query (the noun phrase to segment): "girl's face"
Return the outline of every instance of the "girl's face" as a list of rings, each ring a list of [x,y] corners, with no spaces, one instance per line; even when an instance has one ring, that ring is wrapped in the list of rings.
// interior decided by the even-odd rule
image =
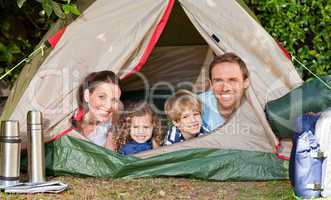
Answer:
[[[130,131],[130,135],[133,140],[139,143],[144,143],[151,139],[153,130],[152,118],[150,115],[146,114],[147,115],[139,116],[135,116],[132,118]]]
[[[119,107],[120,97],[121,93],[120,88],[116,85],[112,83],[103,82],[103,83],[98,84],[92,93],[91,93],[87,90],[85,90],[84,95],[85,101],[88,103],[89,113],[92,118],[99,122],[107,122],[111,119],[114,112],[118,111]]]

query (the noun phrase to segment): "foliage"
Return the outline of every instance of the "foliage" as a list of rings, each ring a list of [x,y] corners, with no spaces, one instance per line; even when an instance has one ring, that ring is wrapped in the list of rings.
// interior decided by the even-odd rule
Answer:
[[[53,22],[58,18],[64,18],[69,14],[79,15],[80,13],[76,5],[70,2],[70,0],[59,0],[55,1],[51,0],[17,0],[17,2],[10,0],[0,0],[0,75],[4,74],[20,61],[32,52],[34,48],[39,42],[45,33],[50,27]],[[21,68],[19,66],[4,79],[12,84],[16,79]]]
[[[331,57],[331,0],[245,0],[246,4],[252,9],[263,26],[277,41],[282,42],[283,46],[290,52],[290,54],[298,59],[306,66],[316,74],[321,76],[331,74],[331,69],[330,65]],[[313,76],[307,71],[302,69],[299,64],[294,62],[298,70],[302,72],[302,76],[304,80],[310,79]]]
[[[2,0],[0,3],[0,64],[0,74],[3,74],[8,71],[11,67],[17,63],[28,54],[29,54],[48,28],[52,21],[44,17],[39,15],[39,13],[42,9],[39,3],[32,1],[26,4],[23,9],[19,9],[15,1],[7,0]],[[16,78],[20,70],[18,68],[6,77],[6,81],[13,82]]]
[[[80,11],[79,10],[75,4],[71,3],[71,0],[57,0],[59,1],[53,0],[37,0],[35,1],[41,2],[43,10],[47,15],[48,17],[52,15],[52,14],[54,10],[54,14],[60,18],[64,18],[63,19],[66,17],[66,14],[70,14],[71,13],[75,15],[80,15]],[[25,0],[17,0],[17,4],[20,9],[24,4],[27,1]]]

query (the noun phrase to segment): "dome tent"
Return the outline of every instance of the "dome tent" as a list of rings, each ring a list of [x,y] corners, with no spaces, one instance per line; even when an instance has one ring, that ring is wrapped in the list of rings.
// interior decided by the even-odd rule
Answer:
[[[217,180],[261,180],[286,178],[286,163],[275,156],[275,148],[278,142],[264,115],[264,107],[266,102],[280,97],[302,82],[294,67],[273,39],[248,12],[241,1],[209,0],[202,1],[184,0],[147,0],[141,1],[125,0],[121,1],[107,0],[99,0],[90,5],[74,22],[67,26],[65,31],[58,43],[41,65],[34,68],[34,72],[20,75],[18,82],[26,80],[24,89],[16,84],[7,104],[2,119],[19,120],[23,138],[26,142],[26,113],[34,108],[43,112],[45,121],[45,137],[47,141],[70,126],[68,119],[76,108],[75,95],[80,80],[92,71],[111,70],[126,78],[123,82],[123,91],[129,91],[143,89],[144,85],[136,76],[129,76],[139,71],[147,78],[150,88],[163,81],[176,86],[182,82],[194,83],[197,88],[203,88],[207,79],[206,69],[212,57],[212,52],[219,54],[232,51],[239,55],[248,64],[251,85],[246,92],[243,103],[231,119],[222,127],[209,135],[179,144],[154,150],[136,156],[145,158],[124,157],[87,142],[65,136],[47,144],[47,172],[55,174],[73,174],[106,177],[178,176],[184,176]],[[16,103],[10,100],[16,97]]]

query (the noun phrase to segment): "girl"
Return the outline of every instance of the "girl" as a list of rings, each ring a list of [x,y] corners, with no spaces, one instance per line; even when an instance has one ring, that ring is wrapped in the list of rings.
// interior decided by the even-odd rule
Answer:
[[[122,114],[119,121],[118,134],[117,138],[115,140],[116,146],[116,150],[125,155],[134,154],[139,152],[148,150],[159,147],[164,137],[160,121],[149,105],[145,102],[132,103],[132,104],[128,106],[125,113]]]
[[[78,90],[77,101],[79,107],[72,118],[72,130],[70,135],[87,140],[95,144],[114,150],[115,148],[112,136],[112,131],[113,123],[115,123],[116,115],[121,107],[120,99],[121,91],[119,85],[119,79],[116,74],[111,71],[100,71],[89,74],[80,85]]]

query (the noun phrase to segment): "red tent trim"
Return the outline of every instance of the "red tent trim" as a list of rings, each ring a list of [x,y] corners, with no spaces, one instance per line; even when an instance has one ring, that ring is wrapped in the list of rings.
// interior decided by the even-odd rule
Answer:
[[[290,60],[292,60],[292,59],[291,55],[283,45],[281,42],[277,42],[278,45],[281,50],[286,57]]]
[[[58,31],[53,35],[48,38],[48,43],[50,44],[51,48],[53,48],[54,49],[56,45],[61,38],[66,28],[65,26],[64,28],[63,28]]]
[[[58,139],[63,136],[68,134],[68,133],[74,129],[75,128],[71,127],[67,129],[52,137],[50,141],[53,141]],[[75,120],[80,121],[82,120],[84,115],[85,115],[85,112],[83,108],[79,108],[75,114],[73,115],[75,116],[73,116]]]
[[[169,2],[166,9],[164,14],[157,26],[146,49],[145,50],[138,64],[134,67],[132,71],[127,74],[124,78],[124,79],[128,77],[134,73],[140,71],[142,67],[146,62],[148,58],[155,46],[168,21],[170,15],[174,4],[174,0],[169,0]]]

